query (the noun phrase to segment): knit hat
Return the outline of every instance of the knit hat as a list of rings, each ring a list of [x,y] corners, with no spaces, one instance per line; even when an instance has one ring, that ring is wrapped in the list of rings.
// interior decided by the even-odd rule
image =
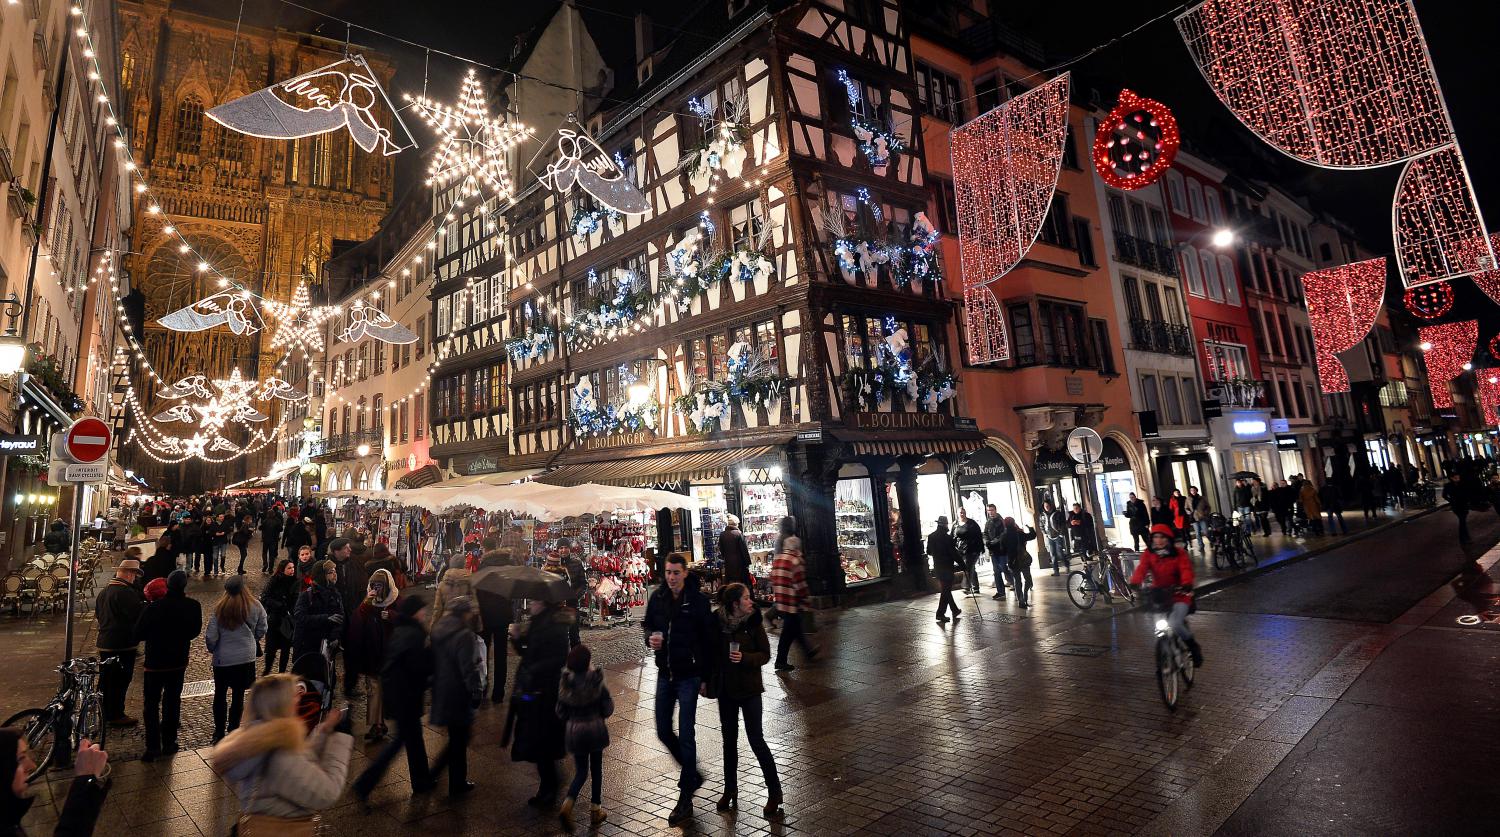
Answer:
[[[332,560],[325,560],[316,565],[318,574],[318,578],[323,578],[330,572],[337,572],[337,564]]]
[[[406,618],[413,618],[427,604],[423,599],[418,596],[413,595],[400,598],[396,606],[398,614]]]
[[[169,591],[179,592],[184,592],[187,587],[189,579],[188,573],[180,569],[176,569],[166,577],[166,586]]]
[[[244,589],[244,581],[243,577],[236,574],[228,577],[224,583],[224,591],[228,594],[233,595],[237,595]]]
[[[591,650],[585,645],[580,643],[572,648],[569,652],[566,659],[566,667],[573,672],[582,673],[589,670],[591,662]]]
[[[163,578],[155,578],[145,585],[144,592],[145,597],[148,602],[152,602],[157,601],[165,597],[167,593],[167,581]]]

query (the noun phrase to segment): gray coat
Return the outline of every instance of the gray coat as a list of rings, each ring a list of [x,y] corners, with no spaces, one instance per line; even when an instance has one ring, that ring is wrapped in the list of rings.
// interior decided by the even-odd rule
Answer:
[[[569,753],[588,753],[602,750],[610,744],[609,734],[605,719],[613,714],[614,706],[612,697],[604,681],[604,672],[600,667],[595,667],[581,674],[568,669],[562,671],[556,708],[557,716],[566,722],[565,745]]]
[[[259,601],[254,601],[247,622],[233,631],[221,629],[217,620],[217,615],[211,613],[204,634],[205,643],[212,656],[213,667],[223,667],[253,663],[257,657],[257,643],[265,637],[268,629],[268,618],[264,608]]]
[[[432,642],[434,663],[433,692],[430,721],[435,726],[468,726],[473,724],[477,707],[484,696],[486,663],[485,645],[476,632],[469,628],[457,614],[449,612],[433,627]]]

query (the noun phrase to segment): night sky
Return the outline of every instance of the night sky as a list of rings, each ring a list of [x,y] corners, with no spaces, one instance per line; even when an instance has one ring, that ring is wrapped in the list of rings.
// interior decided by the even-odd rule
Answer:
[[[1262,144],[1217,101],[1191,60],[1169,16],[1071,66],[1078,86],[1096,89],[1107,106],[1124,86],[1163,102],[1174,110],[1186,143],[1238,171],[1308,196],[1315,206],[1351,224],[1368,250],[1387,255],[1392,247],[1390,226],[1391,200],[1401,165],[1370,171],[1326,171],[1302,164],[1276,152],[1256,153]],[[1493,33],[1500,31],[1500,4],[1414,0],[1483,211],[1494,230],[1500,225],[1500,161],[1487,134],[1496,62],[1482,57],[1494,51]],[[517,37],[547,22],[557,0],[446,0],[440,4],[404,0],[306,0],[304,4],[423,44],[498,65],[506,64]],[[1030,3],[990,0],[999,20],[1043,42],[1054,62],[1076,56],[1180,5],[1166,0],[1140,0],[1136,2]],[[395,57],[400,69],[392,94],[420,91],[425,66],[434,98],[449,98],[466,66],[438,55],[425,62],[423,50],[355,30],[353,40]],[[343,39],[345,27],[273,0],[246,0],[246,21],[301,29]],[[1466,281],[1460,280],[1454,318],[1481,316],[1481,346],[1500,328],[1500,308]],[[580,0],[578,5],[618,17],[628,27],[633,4],[620,0]],[[179,5],[231,18],[237,5],[230,0],[180,0]],[[401,170],[413,182],[415,154]],[[424,126],[413,124],[419,142],[426,139]],[[1393,281],[1391,299],[1399,299],[1399,286]]]

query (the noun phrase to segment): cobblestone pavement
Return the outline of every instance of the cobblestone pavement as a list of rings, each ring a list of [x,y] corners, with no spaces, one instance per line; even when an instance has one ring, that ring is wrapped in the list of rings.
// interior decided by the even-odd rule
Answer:
[[[766,670],[766,731],[786,789],[786,820],[770,824],[759,816],[766,790],[746,746],[740,745],[740,812],[725,817],[712,809],[722,787],[721,739],[713,705],[698,708],[698,751],[709,782],[697,795],[697,816],[682,833],[754,835],[1208,834],[1221,828],[1246,833],[1332,833],[1340,829],[1306,828],[1264,812],[1262,781],[1276,774],[1343,693],[1402,631],[1431,630],[1493,640],[1488,630],[1451,631],[1456,618],[1493,604],[1495,590],[1486,574],[1500,557],[1500,550],[1472,566],[1464,583],[1417,591],[1416,604],[1391,624],[1237,611],[1199,612],[1191,622],[1210,659],[1177,713],[1166,712],[1156,693],[1149,614],[1100,605],[1081,613],[1068,602],[1059,579],[1038,575],[1035,608],[982,598],[961,600],[967,617],[955,625],[934,625],[932,595],[819,615],[820,659],[781,676]],[[372,797],[374,811],[362,812],[349,793],[325,817],[332,834],[556,834],[556,819],[524,805],[536,786],[532,765],[514,764],[498,745],[503,712],[486,705],[475,730],[470,772],[482,792],[452,801],[443,791],[411,797],[404,766],[398,763]],[[655,737],[652,708],[655,671],[642,655],[638,630],[625,625],[583,635],[604,661],[617,706],[604,766],[606,834],[677,834],[664,821],[674,801],[676,767]],[[116,779],[96,834],[216,835],[225,834],[238,808],[227,788],[208,768],[202,746],[150,764],[129,758],[138,733],[112,739]],[[0,689],[7,711],[44,701],[56,684],[46,670],[61,653],[57,620],[0,624],[16,672]],[[1443,512],[1395,528],[1414,565],[1452,560],[1452,517]],[[207,745],[209,700],[187,698],[183,710],[192,744]],[[1394,546],[1383,536],[1330,550],[1330,556]],[[45,834],[56,805],[38,804],[26,824]],[[1474,529],[1483,546],[1500,539],[1500,526],[1489,516]],[[210,679],[203,652],[195,650],[189,683]],[[209,603],[218,585],[194,579],[189,592]],[[357,745],[350,771],[357,773],[376,750]],[[1299,811],[1316,811],[1318,788],[1303,789]],[[1403,833],[1361,827],[1346,815],[1341,833]],[[1294,575],[1326,559],[1319,557],[1268,575]],[[429,752],[441,747],[442,730],[428,729]],[[139,707],[139,679],[132,689],[132,713]],[[1237,586],[1253,590],[1260,577]]]

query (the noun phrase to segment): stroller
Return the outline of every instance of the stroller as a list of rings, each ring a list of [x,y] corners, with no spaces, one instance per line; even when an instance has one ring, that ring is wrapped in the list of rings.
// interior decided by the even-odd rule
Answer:
[[[304,654],[293,662],[292,673],[299,678],[297,706],[297,713],[311,732],[333,708],[337,684],[337,673],[334,659],[338,650],[338,641],[325,639],[320,645],[320,652]]]

